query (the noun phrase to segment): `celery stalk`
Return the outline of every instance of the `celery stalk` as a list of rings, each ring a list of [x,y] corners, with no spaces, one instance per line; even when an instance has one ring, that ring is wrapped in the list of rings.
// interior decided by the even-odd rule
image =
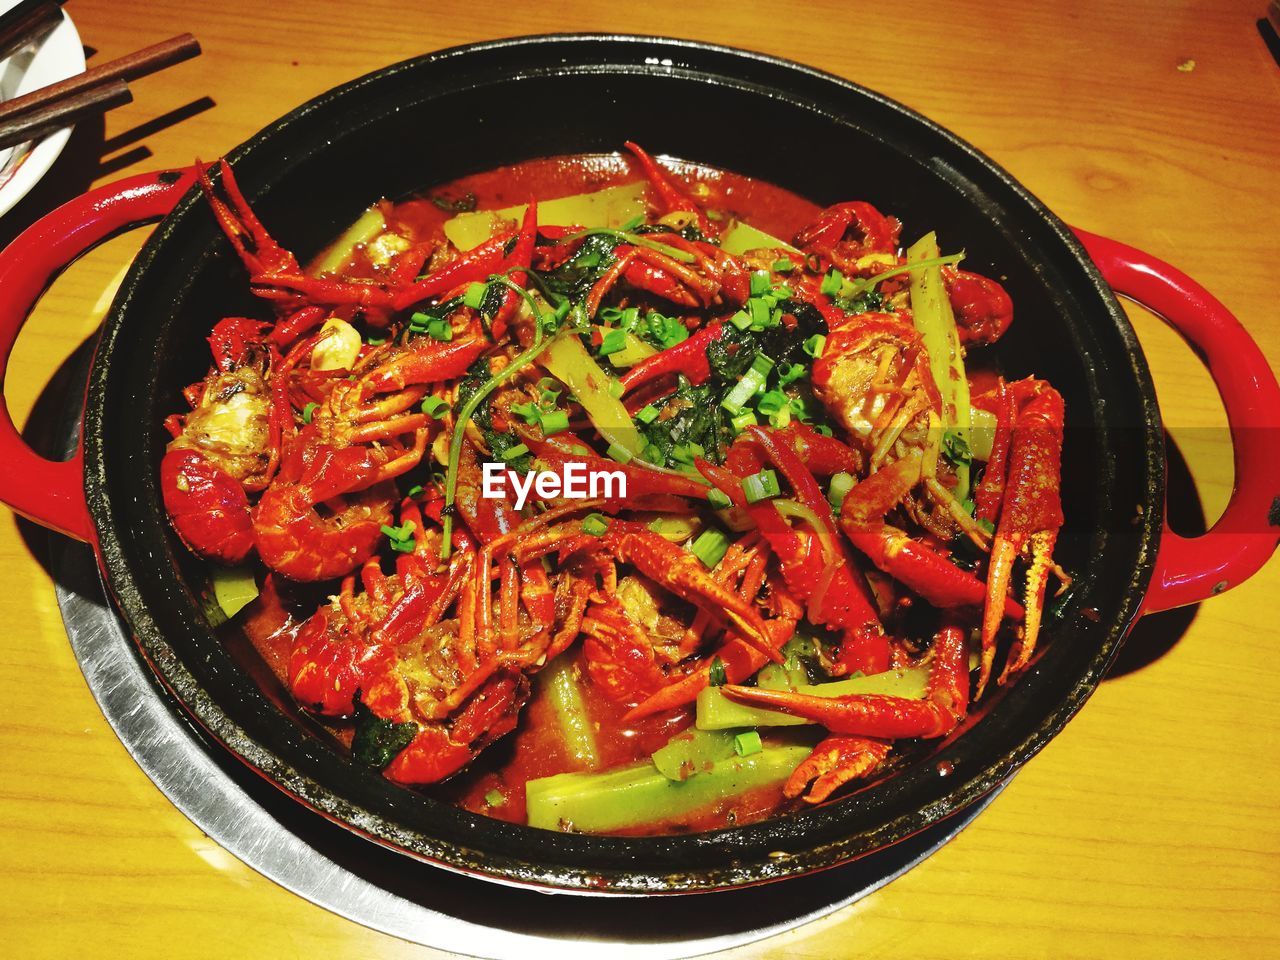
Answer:
[[[636,827],[672,820],[753,789],[782,783],[811,752],[807,746],[767,746],[760,752],[744,757],[733,757],[714,763],[710,769],[682,782],[669,780],[648,761],[601,773],[565,773],[526,782],[528,825],[553,830],[571,830],[592,833]]]
[[[794,688],[797,693],[829,698],[857,694],[890,695],[913,699],[924,698],[928,677],[928,667],[913,667],[900,671],[890,671],[828,683],[813,685],[799,685]],[[701,691],[697,701],[696,726],[703,730],[722,730],[747,726],[781,726],[806,725],[812,721],[780,712],[739,704],[726,697],[718,688],[710,687]]]
[[[616,443],[635,457],[642,451],[643,440],[624,404],[609,392],[610,378],[590,355],[577,336],[569,335],[560,337],[546,349],[539,361],[546,369],[569,388],[601,435],[610,443]]]
[[[562,657],[550,663],[537,677],[542,691],[550,703],[558,721],[563,741],[570,755],[576,762],[589,769],[599,765],[599,756],[594,730],[570,659]]]
[[[683,781],[712,769],[715,763],[734,756],[734,733],[725,731],[707,731],[691,728],[673,736],[667,744],[653,753],[652,758],[655,767],[667,778],[674,781]]]
[[[955,432],[968,444],[970,439],[971,413],[968,381],[966,377],[962,350],[954,316],[941,274],[941,265],[934,265],[910,270],[910,298],[914,322],[929,355],[931,371],[942,400],[942,430]],[[936,258],[940,256],[935,234],[931,231],[906,250],[907,263]],[[953,492],[958,500],[966,499],[969,491],[969,464],[957,464],[957,486]]]

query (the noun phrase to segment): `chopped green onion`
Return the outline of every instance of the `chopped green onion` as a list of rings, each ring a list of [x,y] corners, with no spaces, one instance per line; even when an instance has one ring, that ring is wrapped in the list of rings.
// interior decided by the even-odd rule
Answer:
[[[608,394],[615,399],[619,399],[623,396],[625,389],[621,381],[617,379],[610,378],[607,387]]]
[[[774,365],[770,358],[761,353],[755,357],[751,366],[723,400],[721,405],[733,413],[738,413],[754,395],[765,388],[767,375]]]
[[[634,418],[637,422],[646,425],[651,424],[658,416],[660,411],[654,406],[651,403],[635,413]]]
[[[629,463],[633,457],[630,451],[616,443],[611,443],[606,451],[606,455],[611,459],[623,464]]]
[[[783,391],[774,389],[767,392],[757,401],[757,409],[761,415],[770,416],[776,414],[789,406],[790,399]]]
[[[541,413],[541,425],[544,436],[548,436],[569,429],[569,418],[566,411],[558,409]]]
[[[807,355],[816,359],[820,358],[823,354],[826,341],[826,336],[821,334],[815,334],[807,339],[804,343],[802,348]]]
[[[711,506],[716,509],[729,509],[732,505],[732,499],[720,490],[715,488],[708,489],[708,501]]]
[[[480,309],[482,305],[488,289],[488,285],[484,283],[476,282],[469,285],[463,296],[462,301],[464,305],[472,309]]]
[[[378,346],[386,343],[386,338],[384,337],[380,338],[370,335],[365,337],[365,343],[370,346]]]
[[[781,490],[776,473],[769,469],[765,469],[742,480],[741,484],[748,503],[756,503],[779,495]]]
[[[530,403],[524,404],[512,404],[510,408],[511,412],[521,417],[529,425],[536,425],[541,419],[541,412],[537,405]]]
[[[780,369],[778,376],[779,386],[785,386],[804,376],[808,372],[808,368],[804,365],[799,363],[794,363]]]
[[[723,532],[715,529],[707,529],[700,534],[691,545],[691,551],[708,568],[714,568],[724,556],[729,546],[729,540]]]
[[[743,310],[739,310],[728,319],[738,330],[745,330],[750,327],[752,322],[751,315]]]
[[[603,357],[624,350],[627,346],[627,336],[626,331],[619,329],[610,329],[603,331],[601,343],[598,351]]]
[[[601,536],[608,530],[609,522],[607,518],[598,513],[591,513],[582,520],[581,525],[582,532],[592,536]]]
[[[754,412],[747,410],[732,417],[730,421],[730,424],[735,433],[740,433],[748,427],[756,425],[758,421]]]
[[[751,325],[753,329],[761,330],[771,326],[772,306],[762,298],[753,298],[747,301],[747,308],[751,318]]]
[[[411,487],[407,492],[406,496],[410,498],[416,498],[423,495],[425,491],[424,486],[418,484]]]
[[[451,409],[450,404],[442,398],[435,396],[428,396],[423,401],[421,405],[421,409],[423,413],[435,419],[442,419]]]
[[[854,479],[852,475],[846,472],[840,472],[832,475],[827,497],[833,508],[840,509],[845,498],[854,485]]]
[[[839,292],[844,281],[842,273],[838,270],[833,269],[824,276],[820,286],[820,292],[828,296],[834,296]]]
[[[719,656],[713,658],[708,670],[708,685],[712,687],[716,687],[724,685],[727,681],[726,671],[723,662]]]
[[[391,547],[397,552],[412,553],[416,544],[416,540],[414,536],[415,526],[411,521],[397,527],[381,525],[380,530],[389,539]]]
[[[506,449],[499,454],[502,460],[509,462],[517,459],[526,455],[530,452],[529,448],[523,443],[519,443]]]
[[[539,393],[539,399],[541,403],[548,404],[554,404],[558,399],[562,392],[559,382],[551,377],[543,377],[538,381],[537,386]]]
[[[319,404],[314,402],[309,402],[304,407],[301,414],[303,422],[307,424],[311,424],[313,415]]]
[[[817,424],[812,427],[820,435],[827,437],[833,437],[834,435],[832,428],[824,424]]]
[[[487,806],[492,807],[500,806],[506,801],[504,796],[498,789],[490,789],[484,796],[484,800]]]
[[[771,287],[771,279],[768,271],[758,270],[752,272],[750,276],[750,295],[754,297],[770,292]]]
[[[734,749],[738,756],[748,756],[759,752],[764,748],[758,731],[750,730],[736,735],[734,739]]]
[[[783,273],[789,272],[795,269],[795,263],[788,259],[778,259],[772,263],[771,268],[774,272]]]
[[[770,295],[777,301],[790,300],[793,296],[793,290],[784,284],[774,287]]]

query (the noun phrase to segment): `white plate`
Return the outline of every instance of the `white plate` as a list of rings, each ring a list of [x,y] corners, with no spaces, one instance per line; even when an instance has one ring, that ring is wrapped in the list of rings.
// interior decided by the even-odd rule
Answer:
[[[31,44],[0,63],[0,100],[7,100],[81,73],[85,70],[84,52],[79,35],[69,15],[63,10],[61,23],[35,44]],[[67,127],[49,134],[38,140],[0,150],[0,215],[6,213],[32,188],[54,163],[70,137],[71,128]],[[0,0],[0,11],[7,11],[19,0]]]

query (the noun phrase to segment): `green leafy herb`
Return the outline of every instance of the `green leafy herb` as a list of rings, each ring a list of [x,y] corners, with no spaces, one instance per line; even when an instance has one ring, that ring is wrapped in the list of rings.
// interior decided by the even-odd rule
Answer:
[[[942,452],[945,457],[952,465],[957,467],[967,465],[972,462],[972,452],[966,439],[961,433],[955,430],[947,430],[943,432],[942,443]]]
[[[411,721],[399,723],[377,717],[359,698],[359,692],[353,700],[354,712],[354,735],[351,748],[353,759],[380,770],[389,765],[395,757],[411,743],[419,730],[418,725]]]
[[[708,686],[715,687],[721,686],[727,683],[727,677],[724,664],[720,657],[716,656],[713,659],[709,667],[708,674]]]

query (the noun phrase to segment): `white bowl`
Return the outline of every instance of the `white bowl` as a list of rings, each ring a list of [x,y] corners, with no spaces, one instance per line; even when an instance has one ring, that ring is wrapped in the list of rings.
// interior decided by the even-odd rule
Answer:
[[[61,23],[37,42],[29,45],[0,63],[0,101],[7,100],[81,73],[85,70],[84,52],[79,35],[70,17],[64,10]],[[71,128],[67,127],[53,132],[37,140],[0,150],[0,215],[6,213],[32,188],[54,163],[70,137]],[[0,0],[0,11],[6,11],[16,4],[17,0]]]

